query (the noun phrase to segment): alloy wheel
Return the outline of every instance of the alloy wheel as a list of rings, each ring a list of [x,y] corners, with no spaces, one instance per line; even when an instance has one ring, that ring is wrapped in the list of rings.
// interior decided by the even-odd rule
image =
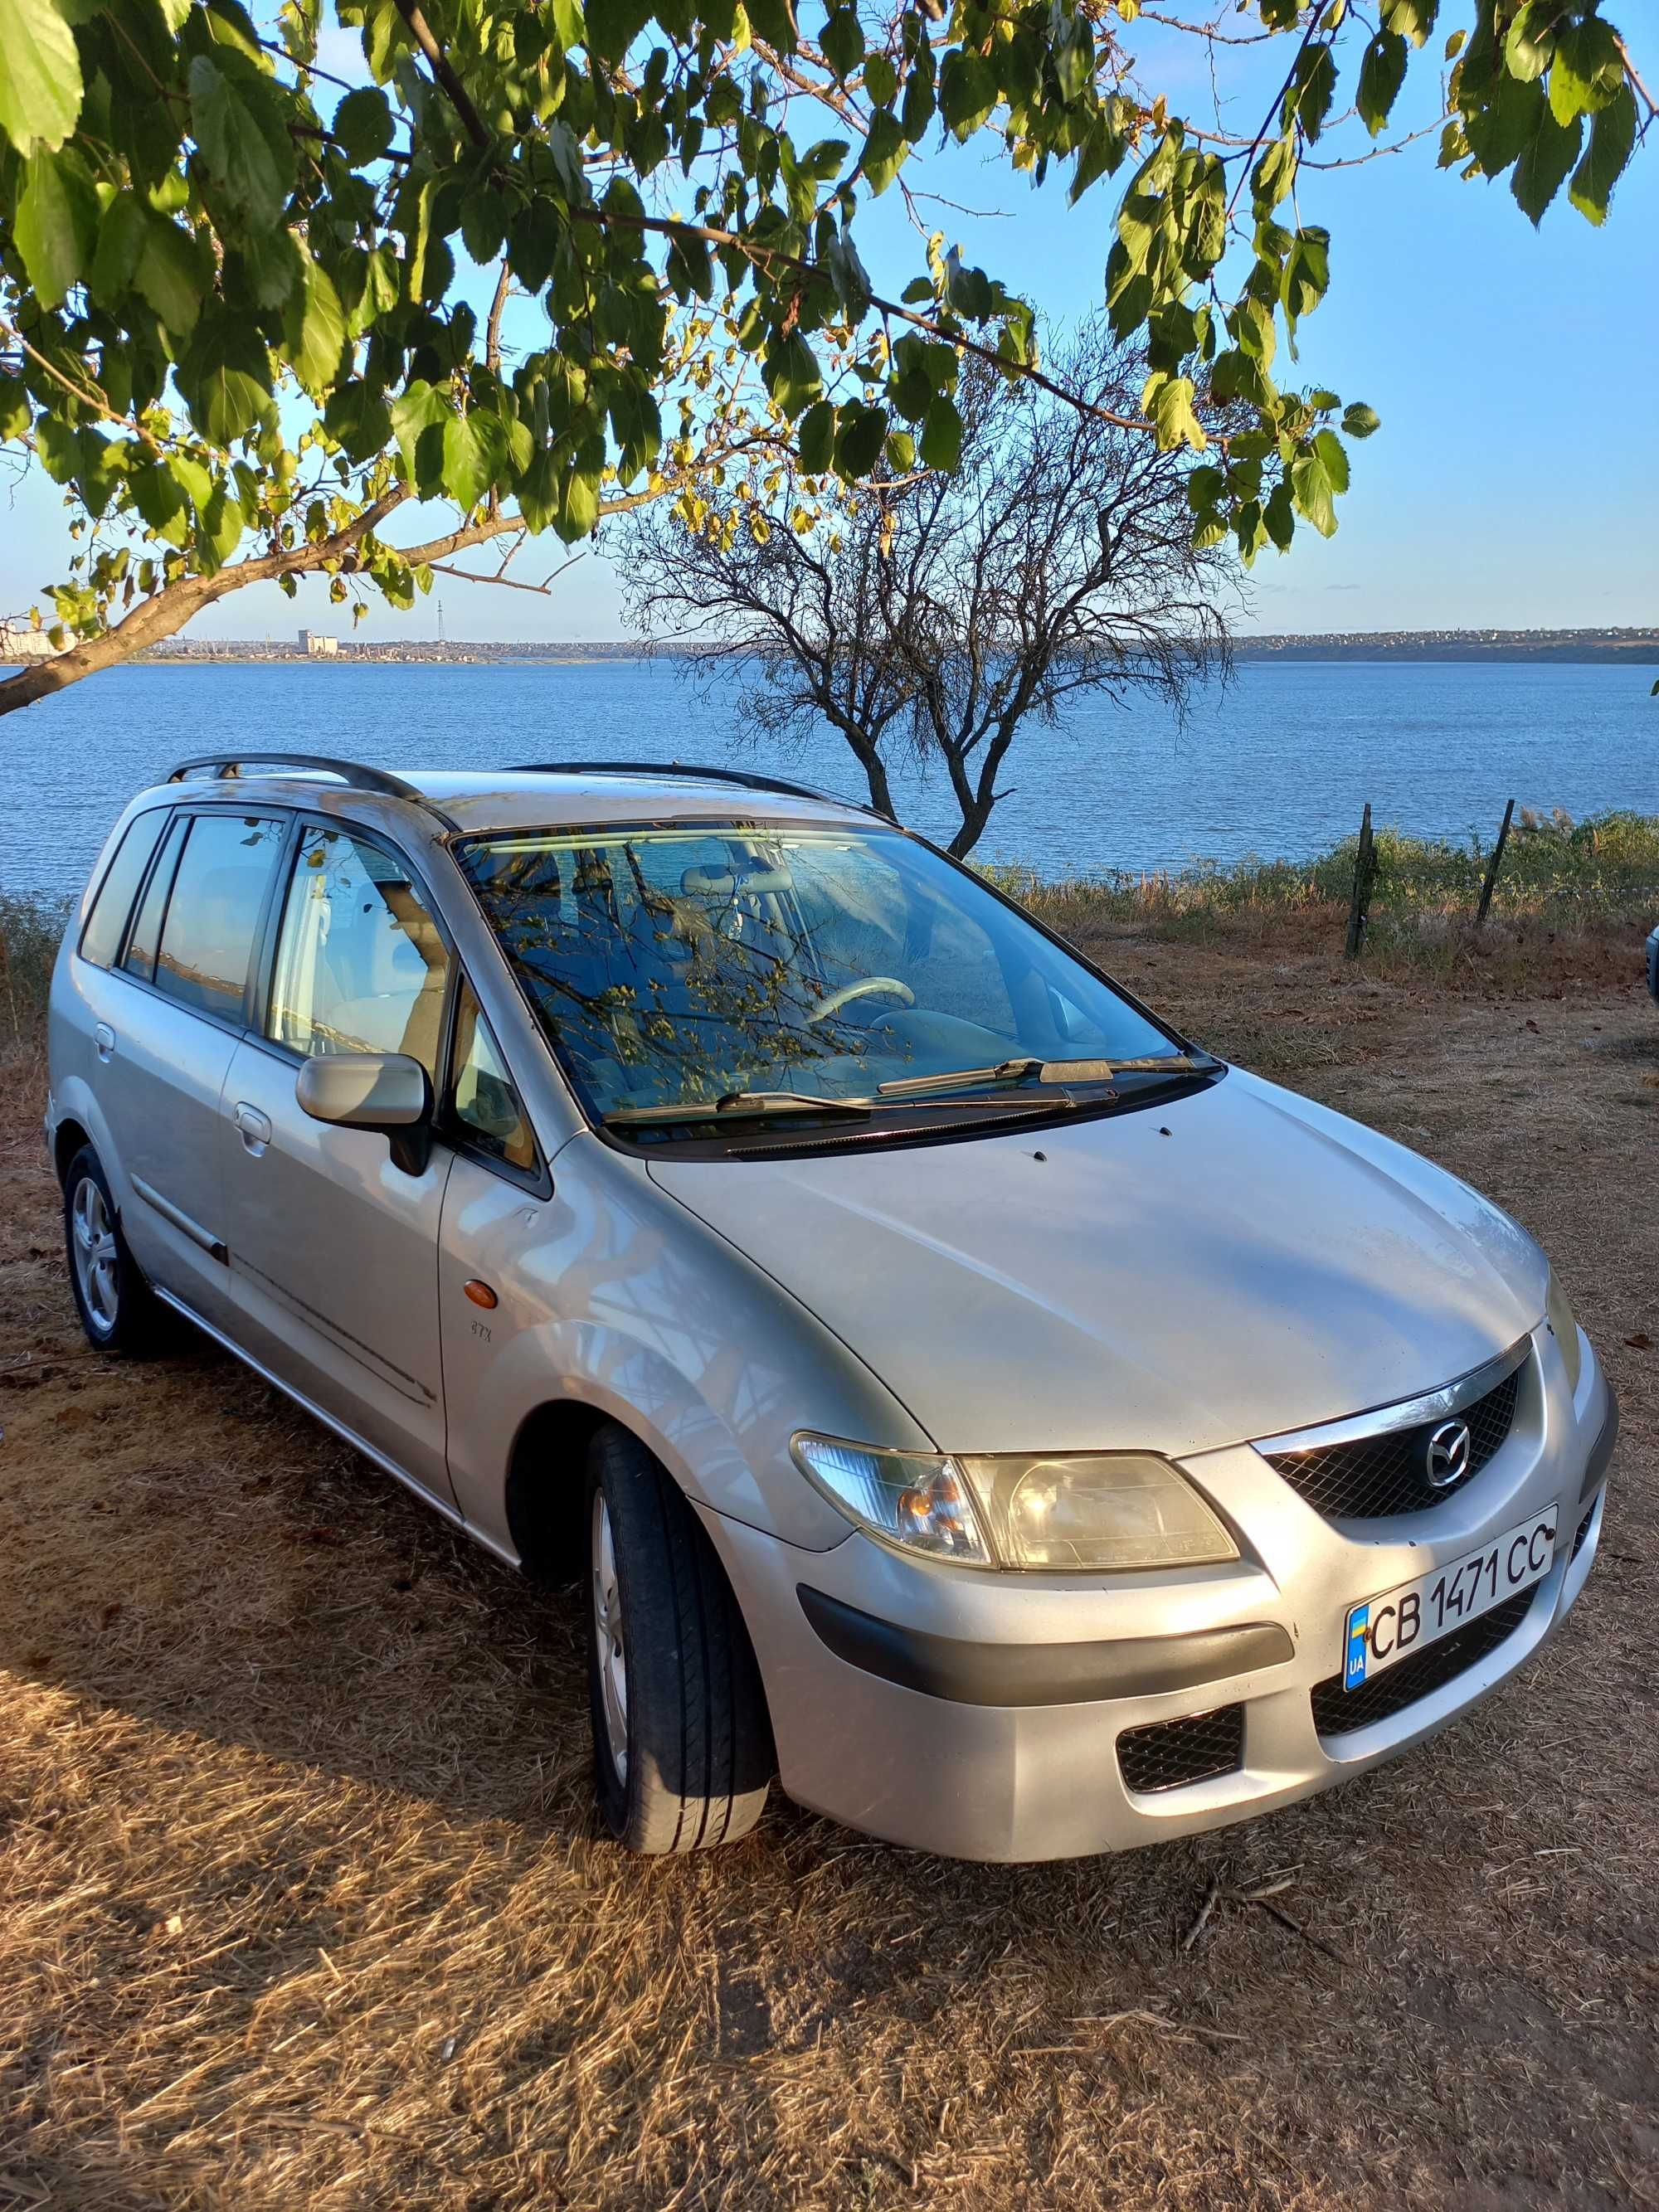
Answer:
[[[102,1191],[91,1176],[85,1176],[76,1190],[71,1215],[74,1258],[77,1281],[84,1304],[100,1334],[107,1335],[114,1330],[118,1316],[118,1250],[114,1226]]]
[[[597,1490],[593,1498],[592,1540],[592,1597],[596,1652],[608,1746],[618,1781],[625,1784],[628,1771],[628,1675],[621,1601],[611,1517],[603,1492]]]

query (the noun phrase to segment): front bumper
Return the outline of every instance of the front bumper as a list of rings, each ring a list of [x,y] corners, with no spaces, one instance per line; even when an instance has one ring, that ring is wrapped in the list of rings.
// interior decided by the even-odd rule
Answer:
[[[1248,1444],[1193,1458],[1186,1469],[1233,1523],[1245,1556],[1224,1567],[1101,1578],[998,1575],[913,1559],[856,1533],[827,1553],[807,1553],[723,1516],[703,1514],[750,1626],[768,1696],[784,1789],[801,1803],[893,1842],[962,1858],[1014,1863],[1113,1850],[1220,1826],[1311,1795],[1435,1734],[1536,1653],[1577,1598],[1595,1559],[1617,1409],[1588,1342],[1576,1395],[1553,1336],[1540,1325],[1509,1438],[1480,1473],[1431,1511],[1370,1524],[1324,1521]],[[1315,1692],[1341,1674],[1347,1608],[1469,1552],[1553,1502],[1559,1506],[1556,1560],[1500,1643],[1383,1719],[1322,1735]],[[1237,1747],[1230,1771],[1158,1790],[1129,1786],[1147,1770],[1121,1739],[1156,1724],[1224,1712]]]

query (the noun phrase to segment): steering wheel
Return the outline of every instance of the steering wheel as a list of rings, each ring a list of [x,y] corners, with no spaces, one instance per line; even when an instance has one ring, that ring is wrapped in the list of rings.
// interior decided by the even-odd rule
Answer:
[[[878,993],[894,995],[908,1008],[915,1006],[915,994],[903,982],[891,977],[874,976],[858,980],[833,993],[807,1017],[809,1023],[817,1023],[830,1018],[853,1001],[866,995]]]

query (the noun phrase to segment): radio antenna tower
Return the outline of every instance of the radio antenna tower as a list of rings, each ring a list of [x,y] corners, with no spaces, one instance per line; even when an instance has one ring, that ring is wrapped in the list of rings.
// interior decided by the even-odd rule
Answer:
[[[444,617],[443,604],[441,599],[437,603],[437,641],[441,645],[445,641]]]

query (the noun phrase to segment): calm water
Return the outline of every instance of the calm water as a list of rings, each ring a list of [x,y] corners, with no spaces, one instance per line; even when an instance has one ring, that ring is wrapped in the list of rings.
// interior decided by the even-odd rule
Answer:
[[[1589,665],[1244,665],[1231,690],[1206,696],[1183,732],[1162,710],[1086,704],[1018,741],[1002,779],[1008,793],[979,850],[983,858],[1023,862],[1046,872],[1182,866],[1197,860],[1311,855],[1352,831],[1368,798],[1378,821],[1426,836],[1492,835],[1507,799],[1581,815],[1615,806],[1659,812],[1659,704],[1647,696],[1654,671]],[[661,661],[555,666],[280,664],[115,669],[0,723],[0,889],[15,891],[77,889],[125,799],[185,755],[224,748],[319,750],[386,767],[488,766],[563,758],[680,759],[772,767],[856,798],[867,796],[849,755],[830,731],[799,754],[761,758],[733,745],[730,713]],[[956,823],[942,776],[897,775],[902,813],[926,832],[949,836]]]

